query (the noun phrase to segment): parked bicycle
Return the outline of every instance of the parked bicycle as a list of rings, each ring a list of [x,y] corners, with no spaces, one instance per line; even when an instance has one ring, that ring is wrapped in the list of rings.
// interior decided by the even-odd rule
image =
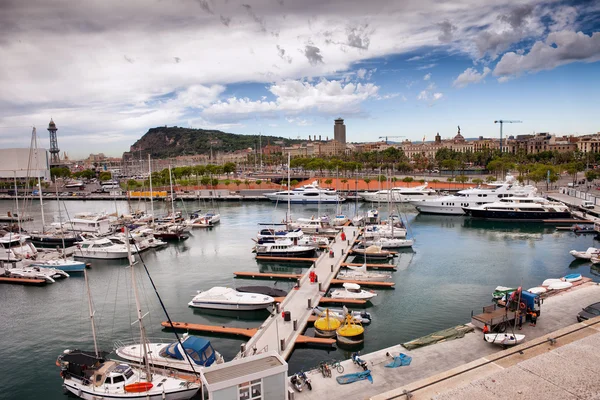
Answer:
[[[336,360],[331,363],[331,369],[336,369],[339,374],[340,372],[340,374],[344,372],[344,368],[339,361]]]
[[[327,363],[328,362],[321,362],[318,367],[320,372],[322,373],[323,377],[330,377],[332,376],[331,371],[331,369]]]

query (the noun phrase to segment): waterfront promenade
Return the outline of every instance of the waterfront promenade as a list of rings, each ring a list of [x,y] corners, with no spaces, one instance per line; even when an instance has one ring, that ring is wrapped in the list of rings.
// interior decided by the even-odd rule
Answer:
[[[275,312],[259,327],[258,331],[245,345],[245,352],[238,354],[238,357],[266,351],[277,350],[282,357],[287,359],[293,350],[296,339],[303,332],[312,313],[312,308],[317,305],[329,287],[331,281],[337,274],[359,232],[359,228],[353,227],[344,227],[343,230],[346,236],[346,241],[341,240],[341,232],[336,235],[330,246],[334,253],[334,258],[330,257],[329,252],[324,252],[306,272],[300,280],[300,285],[298,289],[291,290],[279,307],[279,312]],[[318,278],[318,283],[311,283],[308,276],[311,271],[315,272]],[[290,312],[291,316],[290,321],[285,321],[282,312]]]
[[[400,345],[394,346],[360,356],[368,365],[373,377],[373,384],[366,380],[346,385],[338,385],[334,377],[341,375],[333,370],[333,378],[325,378],[316,370],[310,371],[308,376],[312,379],[313,390],[295,394],[295,399],[321,399],[326,397],[330,400],[341,399],[366,399],[371,398],[379,400],[396,398],[407,399],[402,393],[406,390],[416,396],[411,399],[430,398],[437,393],[428,391],[424,396],[416,389],[428,382],[427,386],[443,377],[449,377],[454,369],[458,370],[470,368],[485,364],[490,357],[496,357],[502,352],[502,348],[483,341],[481,331],[477,330],[461,338],[408,351]],[[561,330],[575,323],[575,317],[580,310],[591,303],[600,301],[600,286],[594,283],[588,283],[544,300],[541,316],[536,327],[531,327],[527,324],[523,324],[523,330],[516,332],[525,334],[527,339],[523,346],[531,345],[537,339]],[[401,352],[412,357],[411,365],[392,369],[384,366],[393,360],[386,353],[396,356]],[[439,391],[448,390],[483,376],[483,372],[477,372],[466,377],[458,376],[452,385],[436,389]],[[362,370],[348,359],[342,362],[345,374]],[[600,327],[596,326],[589,331],[594,334],[600,331]],[[445,398],[464,398],[458,396]],[[560,338],[559,344],[565,343]]]

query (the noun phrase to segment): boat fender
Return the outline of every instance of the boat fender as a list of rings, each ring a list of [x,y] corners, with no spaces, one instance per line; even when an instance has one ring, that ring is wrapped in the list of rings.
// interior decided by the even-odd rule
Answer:
[[[526,306],[524,302],[520,302],[519,308],[523,310],[527,309],[526,308]]]

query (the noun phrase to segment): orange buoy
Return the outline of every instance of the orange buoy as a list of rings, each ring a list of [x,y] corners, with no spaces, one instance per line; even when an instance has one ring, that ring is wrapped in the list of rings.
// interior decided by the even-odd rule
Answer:
[[[126,392],[130,392],[135,393],[145,392],[149,390],[154,386],[151,382],[138,382],[136,383],[130,384],[125,386],[124,388]]]

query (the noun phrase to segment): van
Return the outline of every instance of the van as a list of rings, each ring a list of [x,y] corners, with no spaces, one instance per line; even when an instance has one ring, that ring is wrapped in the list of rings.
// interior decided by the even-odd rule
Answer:
[[[595,205],[593,201],[583,201],[582,203],[582,207],[590,209],[590,208],[594,208]]]

